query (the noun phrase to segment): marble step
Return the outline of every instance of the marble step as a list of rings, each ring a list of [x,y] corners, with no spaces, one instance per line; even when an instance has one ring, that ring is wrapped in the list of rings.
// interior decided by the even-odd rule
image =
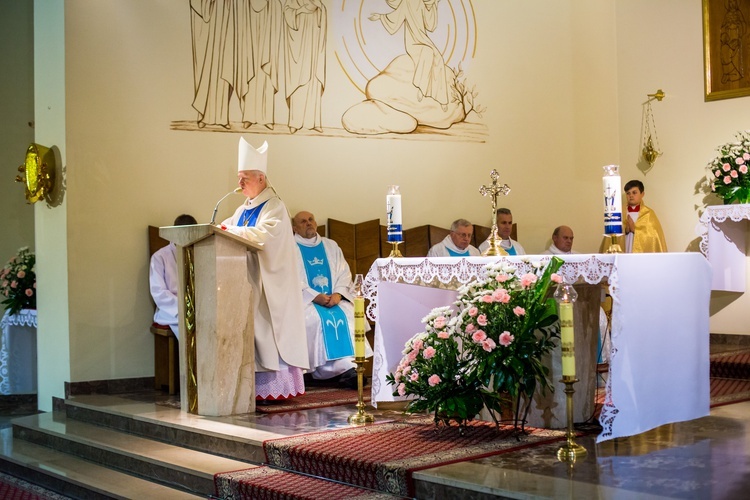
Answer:
[[[69,497],[74,498],[92,500],[119,499],[151,499],[160,498],[174,500],[193,500],[206,497],[206,495],[197,495],[114,470],[48,447],[13,438],[11,428],[0,429],[0,439],[4,445],[0,449],[0,470]]]
[[[122,471],[168,486],[207,496],[214,493],[213,475],[217,473],[249,468],[252,464],[185,448],[68,418],[61,412],[27,416],[13,420],[13,442],[24,441],[58,450],[114,469]]]
[[[129,402],[118,396],[95,395],[69,399],[65,400],[65,412],[69,420],[76,420],[110,428],[123,432],[183,447],[229,458],[259,464],[266,462],[263,446],[263,440],[283,437],[272,428],[248,427],[235,425],[231,417],[213,418],[194,415],[173,408],[157,407],[150,403]]]

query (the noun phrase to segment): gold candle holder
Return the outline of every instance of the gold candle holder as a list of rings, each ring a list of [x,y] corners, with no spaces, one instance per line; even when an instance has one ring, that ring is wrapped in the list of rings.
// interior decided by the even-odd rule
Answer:
[[[573,463],[578,459],[587,455],[587,450],[582,446],[576,443],[574,439],[573,422],[573,395],[575,391],[572,385],[579,381],[574,377],[564,377],[559,381],[565,384],[567,422],[566,443],[557,450],[557,457],[559,461],[564,462]]]
[[[355,362],[357,365],[356,372],[357,370],[358,394],[357,413],[349,416],[347,421],[352,425],[363,425],[374,422],[375,420],[374,416],[365,412],[365,405],[363,397],[363,388],[364,382],[363,377],[365,358],[355,358]]]
[[[391,242],[393,248],[392,249],[389,255],[389,257],[394,258],[399,258],[403,257],[403,256],[399,250],[398,247],[402,242],[398,241],[400,242]]]
[[[619,235],[613,235],[615,234],[611,235],[610,234],[611,240],[610,246],[605,253],[610,254],[619,254],[623,253],[622,249],[618,243],[618,239]]]

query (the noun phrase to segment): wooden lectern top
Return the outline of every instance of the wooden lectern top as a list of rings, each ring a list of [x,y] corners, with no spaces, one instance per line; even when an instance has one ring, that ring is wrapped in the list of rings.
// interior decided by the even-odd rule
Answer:
[[[178,246],[185,247],[192,245],[214,234],[220,237],[226,238],[247,247],[248,250],[255,251],[259,251],[263,249],[263,243],[254,242],[236,235],[224,230],[217,226],[209,224],[199,224],[195,225],[173,226],[159,227],[159,235],[163,238],[173,243]]]

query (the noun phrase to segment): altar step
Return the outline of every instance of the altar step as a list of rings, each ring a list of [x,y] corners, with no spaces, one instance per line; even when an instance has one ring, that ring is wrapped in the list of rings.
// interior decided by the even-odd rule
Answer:
[[[180,499],[213,497],[214,491],[214,473],[253,468],[247,459],[260,449],[260,444],[236,439],[230,436],[146,417],[140,418],[126,412],[118,412],[109,407],[98,407],[68,400],[63,411],[45,413],[12,419],[12,429],[3,429],[5,446],[0,451],[0,470],[74,498],[151,498]],[[180,411],[166,409],[174,413],[179,420]]]
[[[710,376],[715,378],[736,379],[745,379],[750,380],[750,348],[741,349],[715,353],[710,355]]]

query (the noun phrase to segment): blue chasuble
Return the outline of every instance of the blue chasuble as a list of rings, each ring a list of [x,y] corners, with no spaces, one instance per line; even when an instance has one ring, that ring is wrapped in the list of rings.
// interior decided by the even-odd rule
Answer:
[[[465,257],[470,256],[469,250],[468,249],[463,252],[459,252],[451,250],[451,249],[446,246],[447,247],[445,247],[451,257]]]
[[[267,202],[264,202],[256,207],[244,210],[238,222],[237,226],[253,227],[255,226],[260,213],[263,207]]]
[[[329,308],[313,303],[321,321],[325,348],[328,361],[353,356],[354,352],[347,319],[344,311],[338,305]],[[331,272],[324,246],[322,242],[312,248],[298,243],[304,264],[309,286],[320,293],[331,294]]]

